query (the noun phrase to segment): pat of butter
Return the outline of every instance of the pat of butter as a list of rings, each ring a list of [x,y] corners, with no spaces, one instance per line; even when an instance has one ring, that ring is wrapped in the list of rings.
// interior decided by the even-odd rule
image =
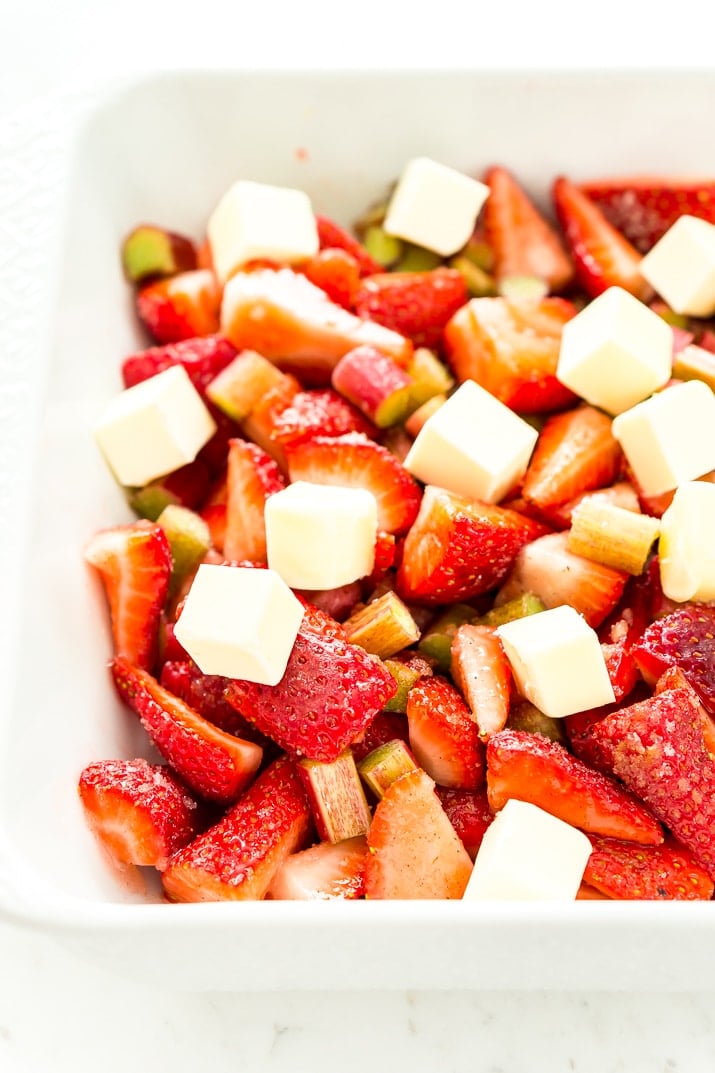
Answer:
[[[203,673],[247,680],[274,686],[282,679],[304,612],[303,605],[273,570],[202,564],[199,568],[175,627],[175,635]]]
[[[672,331],[663,319],[632,295],[619,287],[611,287],[564,325],[556,374],[561,382],[588,402],[613,414],[618,414],[646,398],[667,382],[671,374],[673,343]]]
[[[255,260],[266,260],[283,264],[297,264],[317,254],[319,246],[317,227],[310,200],[303,191],[244,180],[239,180],[230,187],[219,201],[209,219],[207,229],[214,267],[219,280],[223,283],[246,263]]]
[[[715,313],[715,225],[694,216],[682,215],[668,230],[644,257],[640,266],[641,274],[676,313],[706,317]]]
[[[443,256],[450,256],[462,248],[472,235],[477,217],[490,192],[488,186],[454,169],[424,157],[411,159],[405,167],[392,194],[383,226],[387,233],[431,250]]]
[[[463,899],[492,900],[562,901],[575,899],[591,852],[591,843],[584,833],[532,804],[510,798],[488,827],[476,857]]]
[[[95,438],[106,460],[120,484],[130,487],[140,487],[191,462],[215,432],[217,426],[182,365],[176,365],[118,394],[104,412],[94,431]]]
[[[671,504],[662,516],[658,548],[661,585],[666,597],[679,602],[692,600],[702,602],[715,600],[715,556],[712,550],[712,535],[715,531],[715,485],[708,482],[694,481],[681,484],[676,491]]]
[[[567,604],[500,625],[497,630],[512,670],[519,691],[539,709],[551,718],[560,718],[615,701],[615,697],[597,635],[576,610]]]
[[[612,426],[613,435],[619,441],[637,482],[645,495],[657,495],[675,488],[683,482],[697,479],[715,468],[715,395],[704,382],[692,380],[665,389],[614,418]]]
[[[468,379],[457,390],[424,424],[405,458],[404,466],[422,482],[442,487],[457,494],[491,503],[498,502],[523,475],[539,435],[534,428],[474,381]]]
[[[365,489],[323,485],[297,481],[267,499],[265,507],[267,562],[291,588],[314,590],[331,589],[350,583],[368,575],[373,570],[377,527],[377,503],[373,494]]]

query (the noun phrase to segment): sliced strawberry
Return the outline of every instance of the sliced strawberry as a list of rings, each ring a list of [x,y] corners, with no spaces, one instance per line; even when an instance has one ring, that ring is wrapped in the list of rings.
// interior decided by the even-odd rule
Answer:
[[[671,666],[678,666],[699,696],[709,712],[715,716],[715,607],[699,604],[681,607],[669,614],[651,623],[633,647],[632,652],[641,673],[648,684],[654,685],[659,677]]]
[[[207,800],[225,805],[235,800],[255,776],[262,761],[263,751],[258,745],[226,733],[210,723],[180,699],[161,686],[151,675],[121,658],[115,658],[110,666],[118,694],[138,715],[145,729],[161,754],[192,791]]]
[[[253,406],[250,413],[241,423],[241,431],[245,437],[255,443],[273,458],[283,473],[287,473],[287,460],[283,446],[276,434],[282,414],[292,403],[299,390],[298,381],[292,376],[287,376],[282,382],[271,389]]]
[[[143,759],[107,760],[90,764],[81,773],[78,790],[88,824],[101,843],[117,863],[153,867],[164,871],[170,857],[188,843],[197,835],[203,820],[203,814],[197,803],[168,768],[150,763]]]
[[[186,338],[178,342],[149,348],[132,354],[123,360],[121,370],[124,386],[128,388],[176,365],[183,365],[193,385],[201,395],[205,396],[206,388],[213,378],[237,356],[236,348],[225,338],[218,333],[199,337]]]
[[[289,446],[286,450],[290,480],[339,486],[364,488],[375,496],[378,506],[378,528],[397,535],[409,529],[418,513],[421,496],[420,486],[389,450],[360,434],[355,433],[333,438],[317,437],[310,441]]]
[[[481,215],[486,239],[494,254],[494,274],[498,280],[514,276],[529,276],[545,280],[551,292],[559,292],[569,284],[573,276],[573,267],[559,234],[539,211],[511,173],[503,167],[495,166],[487,170],[484,180],[491,190]]]
[[[640,273],[641,254],[608,220],[599,206],[595,203],[566,177],[558,177],[553,186],[553,200],[556,213],[574,263],[577,280],[590,297],[595,297],[612,286],[619,286],[643,301],[648,301],[652,294],[652,290]]]
[[[689,851],[670,838],[658,846],[640,846],[616,839],[591,836],[593,849],[584,873],[584,880],[593,888],[610,898],[622,900],[710,900],[715,890],[715,884]]]
[[[681,215],[692,215],[715,224],[715,180],[645,175],[592,180],[580,184],[579,189],[597,204],[610,223],[628,239],[640,252],[645,253],[656,243]]]
[[[160,344],[168,344],[198,336],[207,336],[219,332],[219,315],[221,303],[221,289],[213,273],[205,268],[192,271],[180,273],[169,278],[145,285],[136,294],[136,305],[138,316],[153,338]]]
[[[563,723],[570,748],[574,755],[588,766],[609,776],[613,774],[611,750],[607,748],[594,736],[593,731],[600,721],[621,707],[617,702],[573,714],[564,718]]]
[[[426,487],[418,515],[405,540],[402,559],[397,576],[397,591],[404,600],[435,604],[469,600],[496,587],[510,570],[521,548],[545,530],[539,524],[509,509],[466,499],[433,485]]]
[[[356,293],[354,307],[357,314],[367,320],[372,321],[411,339],[416,347],[438,348],[441,344],[444,327],[458,309],[466,303],[468,294],[464,277],[457,270],[443,267],[423,272],[381,272],[364,278]]]
[[[540,413],[563,408],[574,403],[577,397],[556,378],[563,325],[577,313],[574,305],[562,298],[545,298],[537,302],[519,302],[502,297],[482,297],[472,299],[455,314],[446,326],[444,336],[448,362],[459,382],[474,380],[512,409],[525,413]]]
[[[612,686],[616,702],[620,702],[631,693],[640,679],[639,670],[626,638],[624,638],[616,642],[601,643],[601,649]]]
[[[357,738],[396,691],[395,681],[380,659],[345,641],[343,628],[314,609],[302,620],[283,678],[275,687],[242,680],[233,680],[227,688],[226,697],[246,719],[274,740],[280,747],[297,756],[330,763]]]
[[[397,547],[395,535],[379,529],[376,536],[374,564],[372,572],[368,580],[369,585],[377,585],[382,581],[395,564],[397,556]]]
[[[268,889],[267,898],[279,900],[305,900],[358,899],[364,897],[364,870],[368,852],[366,836],[357,836],[334,844],[323,842],[289,855],[279,867]]]
[[[357,260],[360,268],[361,275],[368,275],[381,272],[381,265],[374,260],[362,244],[346,230],[324,215],[316,214],[316,222],[320,249],[337,248],[344,250]]]
[[[161,686],[182,701],[209,722],[228,734],[254,742],[265,749],[270,749],[272,743],[247,722],[225,698],[225,691],[229,680],[219,675],[204,675],[190,658],[168,660],[163,664],[159,681]]]
[[[390,711],[382,711],[376,715],[366,729],[363,735],[353,743],[351,750],[357,763],[364,759],[369,753],[392,740],[398,739],[405,742],[409,742],[409,731],[406,717],[401,713]]]
[[[510,798],[514,798],[534,804],[567,823],[589,832],[648,845],[657,845],[663,841],[663,834],[658,822],[639,800],[606,776],[592,769],[572,755],[561,745],[540,735],[516,730],[504,730],[492,736],[487,745],[487,784],[489,803],[494,812],[500,810]]]
[[[446,815],[466,849],[473,862],[481,844],[485,832],[492,821],[494,815],[489,806],[485,785],[471,791],[437,787],[436,791]]]
[[[466,850],[447,817],[434,790],[435,784],[426,773],[418,769],[401,776],[390,785],[376,807],[368,837],[369,852],[365,868],[365,894],[370,899],[461,899],[472,871],[472,863]]]
[[[300,268],[311,282],[325,292],[331,301],[346,309],[352,309],[359,284],[361,272],[357,259],[345,250],[338,247],[332,247],[321,250]]]
[[[346,399],[331,388],[300,391],[294,395],[289,405],[277,415],[272,437],[283,446],[291,446],[318,437],[332,438],[351,433],[360,433],[372,438],[378,430]]]
[[[510,665],[498,636],[492,627],[467,623],[456,630],[451,648],[451,674],[468,705],[481,737],[486,738],[504,727],[508,718],[512,680]]]
[[[142,520],[130,524],[113,527],[98,531],[85,548],[84,557],[98,572],[103,582],[111,614],[114,653],[146,669],[152,669],[156,660],[160,619],[168,594],[172,563],[169,543],[162,529],[154,523]]]
[[[310,809],[301,783],[291,759],[282,756],[262,773],[236,804],[229,809],[221,820],[174,857],[163,875],[164,890],[172,901],[190,902],[263,899],[279,867],[288,856],[304,846],[311,833]]]
[[[285,488],[285,481],[275,461],[257,445],[238,439],[232,439],[229,446],[227,480],[226,525],[224,536],[223,551],[226,559],[239,561],[245,559],[256,562],[266,562],[266,534],[264,516],[265,504],[269,496]]]
[[[475,790],[484,780],[484,748],[479,739],[477,727],[459,692],[442,676],[420,679],[407,694],[407,714],[410,747],[418,763],[440,787]]]

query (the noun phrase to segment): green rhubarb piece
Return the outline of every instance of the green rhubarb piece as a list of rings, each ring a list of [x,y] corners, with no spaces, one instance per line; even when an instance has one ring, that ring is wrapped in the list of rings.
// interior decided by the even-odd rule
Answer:
[[[388,189],[385,196],[370,204],[355,221],[353,227],[355,233],[364,245],[366,234],[370,227],[382,225],[385,218],[392,193],[395,184],[393,182]]]
[[[400,239],[385,232],[381,226],[375,224],[368,227],[364,233],[363,244],[372,258],[384,268],[389,268],[395,265],[401,257],[403,252],[403,244]]]
[[[410,386],[410,410],[414,411],[434,396],[448,394],[454,384],[454,380],[445,364],[430,350],[424,347],[420,347],[415,350],[410,364],[407,370],[412,382]]]
[[[239,423],[248,417],[261,399],[289,378],[270,361],[255,351],[244,350],[210,382],[206,390],[207,397],[228,416]]]
[[[422,675],[419,670],[407,664],[395,660],[385,659],[384,665],[394,679],[397,685],[397,692],[384,706],[385,710],[399,713],[406,714],[407,697],[410,690]]]
[[[542,735],[567,747],[568,741],[562,720],[552,718],[548,716],[528,701],[523,701],[512,705],[506,724],[507,728]]]
[[[492,276],[482,268],[463,255],[452,258],[450,266],[459,271],[464,280],[471,298],[495,296],[497,292],[496,282]]]
[[[667,323],[671,326],[679,328],[683,330],[690,330],[691,323],[690,319],[687,315],[677,313],[668,306],[665,302],[657,301],[652,304],[651,309],[656,313]]]
[[[396,270],[403,272],[422,272],[431,271],[443,264],[443,258],[435,252],[411,243],[406,243],[404,251],[396,266]]]
[[[196,268],[196,253],[194,245],[188,238],[154,225],[139,225],[125,239],[121,248],[122,267],[127,280],[135,284],[140,284],[150,279],[163,278]]]
[[[451,651],[453,639],[459,627],[467,623],[474,623],[479,619],[472,606],[456,603],[443,612],[423,635],[418,645],[418,651],[423,655],[435,660],[440,671],[448,674],[451,666]]]
[[[138,517],[147,519],[155,522],[168,506],[177,504],[177,498],[159,479],[140,488],[127,489],[127,501],[130,507]]]
[[[494,269],[494,253],[492,247],[485,241],[476,237],[472,237],[461,251],[460,255],[482,270],[486,273],[492,273]]]
[[[548,284],[541,277],[524,275],[516,275],[506,277],[500,280],[498,286],[498,293],[508,301],[516,303],[529,302],[537,303],[548,295]]]
[[[495,627],[546,610],[545,606],[539,597],[532,593],[527,592],[518,596],[498,607],[493,608],[478,620],[479,624]]]
[[[399,777],[417,769],[417,765],[407,746],[402,739],[394,739],[378,747],[367,755],[357,766],[360,776],[377,798],[381,799],[389,786]]]
[[[210,548],[211,540],[209,528],[202,518],[192,510],[172,503],[164,509],[157,519],[169,542],[172,556],[172,570],[170,582],[170,595],[174,595],[188,575],[196,569]]]
[[[677,379],[686,380],[697,379],[703,381],[715,392],[715,354],[697,345],[688,345],[674,355],[672,369],[672,376]]]

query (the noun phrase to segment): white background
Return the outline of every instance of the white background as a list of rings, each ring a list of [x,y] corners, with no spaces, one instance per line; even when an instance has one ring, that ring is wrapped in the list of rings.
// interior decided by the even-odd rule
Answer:
[[[252,994],[228,995],[178,995],[114,977],[84,964],[41,937],[0,926],[0,1072],[5,1073],[108,1073],[209,1070],[213,1073],[307,1073],[408,1070],[412,1073],[700,1073],[715,1068],[715,1002],[712,994],[657,995],[496,993],[489,991],[489,964],[485,964],[483,993]],[[437,3],[350,2],[248,3],[243,0],[204,0],[194,4],[88,0],[0,0],[0,119],[61,89],[93,85],[116,75],[183,66],[257,67],[344,66],[711,67],[715,46],[715,14],[703,15],[706,4],[683,2],[660,13],[655,5],[638,3],[530,3],[441,0]]]

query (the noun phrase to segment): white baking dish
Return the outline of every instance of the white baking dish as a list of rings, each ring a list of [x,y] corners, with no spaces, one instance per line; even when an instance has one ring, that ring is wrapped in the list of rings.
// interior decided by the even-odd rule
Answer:
[[[96,758],[135,755],[147,748],[135,718],[116,702],[106,673],[109,639],[102,596],[82,561],[82,545],[96,528],[123,520],[127,510],[93,444],[89,428],[108,397],[119,388],[119,362],[138,343],[117,253],[123,233],[142,219],[200,235],[208,212],[227,185],[239,175],[308,189],[317,208],[346,222],[381,192],[409,157],[424,154],[475,174],[492,162],[506,163],[540,197],[560,171],[576,179],[620,172],[715,172],[708,136],[715,72],[627,73],[280,73],[168,74],[108,93],[100,99],[74,148],[57,269],[58,290],[48,281],[38,313],[50,311],[52,332],[45,351],[38,355],[45,392],[36,398],[36,463],[30,489],[31,515],[15,585],[3,610],[12,682],[6,682],[0,762],[0,911],[10,919],[44,931],[95,961],[142,980],[189,989],[371,988],[651,988],[668,990],[710,988],[715,977],[715,907],[703,904],[581,902],[571,905],[404,903],[170,905],[126,891],[108,869],[82,819],[75,788],[80,768]]]

